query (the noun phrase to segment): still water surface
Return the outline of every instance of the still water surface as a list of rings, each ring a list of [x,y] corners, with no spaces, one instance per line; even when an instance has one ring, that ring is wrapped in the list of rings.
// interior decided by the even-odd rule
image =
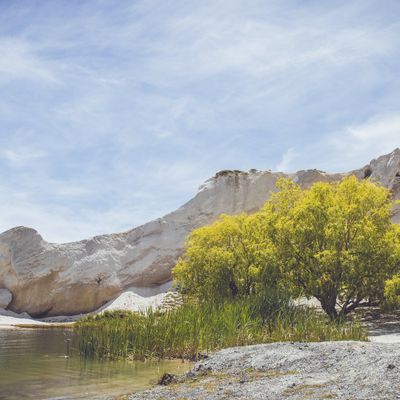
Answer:
[[[187,363],[183,364],[179,361],[166,361],[158,363],[127,362],[123,361],[113,362],[104,362],[81,359],[77,353],[73,340],[71,342],[70,357],[66,358],[68,339],[73,339],[72,330],[46,329],[12,330],[0,330],[0,399],[12,400],[17,399],[108,399],[147,388],[165,372],[176,373],[183,373],[191,366]]]

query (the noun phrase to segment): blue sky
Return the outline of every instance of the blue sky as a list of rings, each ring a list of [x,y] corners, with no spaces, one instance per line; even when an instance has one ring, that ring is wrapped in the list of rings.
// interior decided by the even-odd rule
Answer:
[[[49,241],[71,241],[102,233],[126,230],[173,210],[192,197],[201,183],[220,169],[266,169],[290,171],[315,167],[327,171],[344,171],[365,165],[370,159],[400,147],[400,2],[396,0],[374,1],[364,0],[342,1],[292,0],[156,1],[0,0],[0,231],[19,225],[34,227]]]

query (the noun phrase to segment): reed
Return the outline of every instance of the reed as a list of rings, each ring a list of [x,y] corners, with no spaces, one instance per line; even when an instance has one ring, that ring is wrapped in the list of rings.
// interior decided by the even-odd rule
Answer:
[[[196,360],[203,355],[216,350],[227,347],[286,341],[365,340],[367,337],[359,322],[334,322],[314,310],[302,307],[296,307],[288,301],[273,301],[257,297],[219,304],[206,303],[202,304],[186,303],[178,308],[162,312],[149,309],[144,312],[136,313],[117,311],[86,317],[78,321],[75,326],[80,353],[83,357],[107,359],[127,358],[140,360],[153,359],[178,358]]]

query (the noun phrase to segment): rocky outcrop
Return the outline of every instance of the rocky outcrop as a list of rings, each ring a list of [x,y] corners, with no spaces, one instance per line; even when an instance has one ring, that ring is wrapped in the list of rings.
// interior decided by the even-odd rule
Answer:
[[[400,347],[396,344],[383,344],[351,341],[329,341],[318,343],[279,343],[228,348],[220,351],[205,360],[198,363],[184,376],[172,376],[162,384],[170,386],[159,386],[141,393],[128,396],[128,400],[177,400],[181,399],[192,400],[260,399],[271,400],[281,399],[292,400],[311,399],[394,400],[400,398],[399,370]]]
[[[78,242],[62,244],[47,243],[33,228],[17,227],[0,234],[0,287],[12,292],[12,300],[8,308],[17,312],[25,311],[34,316],[67,315],[91,311],[101,306],[128,288],[141,295],[154,295],[166,289],[171,278],[171,270],[182,251],[183,244],[190,231],[200,226],[210,223],[222,213],[232,214],[255,211],[261,207],[275,189],[277,178],[289,176],[306,188],[316,181],[336,181],[347,174],[329,174],[316,170],[301,171],[288,175],[266,171],[249,170],[249,172],[235,171],[221,171],[203,184],[194,198],[177,210],[163,217],[126,232],[99,236]],[[394,197],[400,197],[400,149],[379,158],[363,168],[350,172],[362,179],[367,177],[378,181],[393,191]]]
[[[6,309],[11,302],[12,300],[12,295],[10,291],[6,289],[0,289],[0,309]]]

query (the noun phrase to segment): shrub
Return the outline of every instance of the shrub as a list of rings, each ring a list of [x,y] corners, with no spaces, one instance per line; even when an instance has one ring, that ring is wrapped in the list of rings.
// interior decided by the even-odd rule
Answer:
[[[275,287],[279,279],[279,274],[274,257],[274,249],[265,230],[264,222],[259,214],[251,215],[242,214],[235,216],[223,215],[211,225],[194,230],[188,238],[185,246],[186,250],[173,270],[173,275],[182,292],[197,298],[218,301],[249,296],[266,286]]]
[[[397,275],[390,279],[385,282],[385,287],[384,292],[386,305],[390,308],[395,309],[400,308],[400,275]]]

